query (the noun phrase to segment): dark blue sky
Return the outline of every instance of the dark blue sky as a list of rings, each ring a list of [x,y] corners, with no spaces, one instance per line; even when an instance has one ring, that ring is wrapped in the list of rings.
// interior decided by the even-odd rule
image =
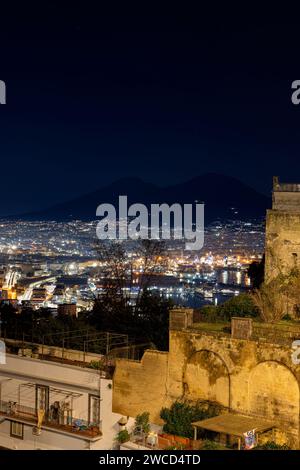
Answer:
[[[184,180],[205,172],[218,172],[235,176],[261,191],[270,193],[272,174],[278,174],[284,180],[300,181],[300,108],[291,104],[291,82],[300,78],[299,53],[300,29],[295,15],[291,18],[282,14],[276,18],[252,18],[243,12],[234,17],[218,10],[210,14],[203,11],[131,12],[115,8],[115,12],[105,12],[82,3],[80,7],[61,7],[59,3],[45,1],[41,10],[18,12],[18,16],[2,17],[0,36],[0,78],[7,83],[7,105],[0,107],[0,122],[1,214],[14,213],[45,207],[95,189],[124,176],[137,176],[162,185]]]

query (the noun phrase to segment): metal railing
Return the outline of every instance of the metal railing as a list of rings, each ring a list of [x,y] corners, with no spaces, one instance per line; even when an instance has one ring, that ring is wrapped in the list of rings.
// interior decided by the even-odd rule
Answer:
[[[61,414],[55,419],[51,416],[50,411],[47,411],[44,416],[41,427],[45,426],[70,433],[92,438],[97,437],[102,435],[102,421],[96,424],[90,423],[83,419]],[[22,405],[12,401],[0,401],[0,416],[6,416],[11,419],[21,420],[37,426],[38,419],[37,412],[35,408]]]

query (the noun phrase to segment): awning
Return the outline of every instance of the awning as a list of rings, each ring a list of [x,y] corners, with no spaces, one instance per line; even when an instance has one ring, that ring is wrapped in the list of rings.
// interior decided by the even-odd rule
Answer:
[[[208,430],[241,438],[243,438],[245,433],[254,429],[260,433],[270,430],[276,427],[275,423],[264,419],[259,417],[252,417],[236,414],[229,413],[225,414],[219,415],[215,417],[200,421],[195,422],[191,423],[195,430],[195,431],[200,428]]]

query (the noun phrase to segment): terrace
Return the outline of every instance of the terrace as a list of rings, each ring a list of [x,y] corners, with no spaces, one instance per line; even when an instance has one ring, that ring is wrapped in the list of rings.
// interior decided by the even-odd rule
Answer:
[[[38,413],[36,409],[32,407],[21,405],[11,401],[0,401],[0,416],[12,421],[16,421],[33,426],[33,432],[39,434],[41,429],[52,429],[64,433],[71,434],[75,437],[80,437],[92,440],[102,437],[102,432],[101,430],[102,424],[101,422],[95,425],[81,418],[69,417],[64,416],[60,418],[55,419],[51,417],[49,412],[44,415],[41,425],[38,427]]]

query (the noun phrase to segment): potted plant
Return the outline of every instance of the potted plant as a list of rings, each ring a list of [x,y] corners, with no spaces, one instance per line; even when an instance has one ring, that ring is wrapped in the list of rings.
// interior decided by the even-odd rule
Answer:
[[[130,436],[127,430],[128,429],[125,429],[121,431],[120,430],[116,437],[116,440],[121,444],[129,441],[130,440]]]
[[[145,412],[141,414],[136,416],[135,421],[135,428],[137,431],[141,431],[146,435],[148,435],[150,431],[150,427],[149,418],[150,414],[149,412]]]

